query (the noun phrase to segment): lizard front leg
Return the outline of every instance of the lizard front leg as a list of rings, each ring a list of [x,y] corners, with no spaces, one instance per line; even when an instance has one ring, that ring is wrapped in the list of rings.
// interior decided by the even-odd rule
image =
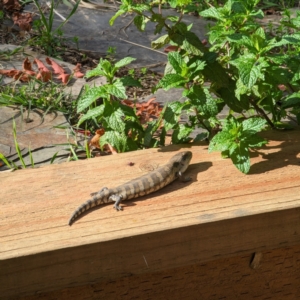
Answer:
[[[177,175],[177,176],[181,182],[188,182],[192,180],[192,178],[187,176],[184,177],[182,173],[182,172],[179,171]]]

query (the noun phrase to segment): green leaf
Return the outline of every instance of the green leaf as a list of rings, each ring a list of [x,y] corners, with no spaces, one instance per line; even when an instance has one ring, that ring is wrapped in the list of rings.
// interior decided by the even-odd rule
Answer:
[[[174,127],[178,126],[179,119],[182,111],[182,109],[184,106],[184,104],[178,101],[176,101],[174,102],[168,103],[165,108],[164,114],[163,115],[164,127],[166,131],[167,131],[174,128]]]
[[[294,107],[300,105],[300,92],[296,92],[292,94],[285,98],[284,102],[282,104],[282,108],[289,108]]]
[[[118,98],[123,99],[127,98],[126,91],[126,90],[121,80],[119,79],[115,80],[112,85],[106,85],[105,86],[107,93],[108,93]]]
[[[266,120],[258,117],[253,117],[255,118],[250,118],[243,121],[242,123],[243,129],[244,131],[249,130],[253,131],[255,133],[261,131],[266,125]]]
[[[173,52],[169,52],[168,56],[168,60],[172,66],[176,73],[181,74],[182,68],[183,67],[187,67],[185,62],[184,62],[183,58],[178,52],[174,51]]]
[[[126,148],[127,138],[124,134],[120,133],[121,132],[106,130],[108,131],[105,131],[104,135],[101,136],[100,141],[100,146],[102,147],[106,144],[108,143],[118,150],[118,152],[125,152]]]
[[[153,146],[156,140],[154,138],[153,140],[153,135],[157,130],[159,126],[160,122],[160,120],[153,120],[155,121],[148,122],[145,130],[144,141],[144,145],[145,147],[149,147]]]
[[[222,20],[222,16],[218,10],[214,7],[210,7],[210,8],[199,13],[200,16],[208,18],[212,18],[218,20]]]
[[[158,86],[164,88],[165,90],[169,90],[170,88],[177,87],[182,87],[187,80],[183,77],[177,74],[167,74],[159,81]]]
[[[129,64],[133,61],[137,59],[130,57],[126,57],[124,58],[119,61],[115,63],[115,67],[118,69],[125,66]]]
[[[101,105],[99,106],[89,110],[87,113],[82,116],[78,122],[77,126],[78,126],[84,122],[84,121],[95,118],[100,117],[103,115],[104,107],[104,105]]]
[[[246,174],[249,172],[250,168],[250,158],[248,149],[246,145],[240,144],[237,148],[230,156],[231,159],[234,164],[237,168],[239,170],[243,173]]]
[[[178,128],[175,129],[172,135],[172,142],[173,144],[184,143],[188,142],[188,141],[192,139],[188,137],[193,130],[194,129],[186,124],[179,124]]]
[[[124,86],[141,87],[142,87],[142,86],[139,80],[137,80],[132,77],[128,75],[129,76],[125,76],[121,78],[120,79],[120,80]]]
[[[194,137],[193,142],[199,142],[204,140],[208,138],[208,132],[205,132],[197,134],[195,138]]]
[[[259,136],[257,134],[253,135],[252,135],[246,138],[245,143],[247,143],[248,147],[251,148],[257,148],[261,147],[266,144],[267,144],[267,141],[263,138]]]
[[[112,105],[105,105],[103,113],[103,117],[107,123],[110,129],[114,130],[118,132],[124,132],[125,128],[124,117],[125,117],[124,113],[120,107],[118,102],[113,102]]]
[[[219,87],[227,87],[229,83],[230,79],[230,78],[226,72],[226,71],[217,60],[219,58],[218,57],[217,53],[212,53],[208,52],[202,57],[203,61],[205,61],[206,65],[202,73],[203,73],[205,77]]]
[[[247,119],[243,121],[239,120],[232,116],[229,116],[224,122],[223,127],[221,132],[214,136],[210,142],[209,148],[209,152],[216,151],[221,151],[223,155],[230,157],[234,164],[240,171],[244,173],[248,173],[250,169],[250,165],[249,148],[255,148],[260,147],[267,143],[264,139],[255,134],[256,132],[262,129],[265,125],[266,121],[260,118],[253,118]]]
[[[107,97],[107,93],[106,86],[99,86],[90,89],[82,95],[78,101],[77,108],[77,113],[79,113],[81,112],[88,107],[94,102],[98,99],[104,97],[102,98],[106,98]]]
[[[215,116],[219,113],[222,108],[222,106],[218,104],[224,101],[220,100],[222,99],[217,99],[212,97],[208,89],[197,85],[193,85],[190,89],[185,95],[190,99],[191,99],[191,103],[197,108],[197,110],[202,117],[208,119],[211,117]]]
[[[112,75],[112,65],[108,60],[104,59],[101,58],[97,67],[92,70],[91,70],[86,73],[86,77],[89,78],[95,76],[102,76],[111,77]]]
[[[138,30],[142,32],[145,30],[146,20],[144,16],[142,16],[138,15],[134,17],[134,23]]]
[[[235,33],[228,36],[227,35],[227,40],[238,45],[245,46],[253,50],[254,46],[253,42],[250,37],[244,34],[240,33]]]
[[[161,48],[167,44],[170,43],[170,39],[168,34],[167,34],[165,35],[164,35],[160,37],[156,40],[151,42],[151,46],[153,49],[157,49]]]
[[[123,14],[124,14],[128,11],[126,9],[122,9],[121,6],[118,11],[116,13],[109,21],[110,26],[112,26],[117,18]]]
[[[258,59],[256,57],[254,54],[248,54],[240,57],[234,60],[229,61],[229,63],[237,67],[239,71],[240,75],[240,78],[243,84],[249,88],[253,88],[252,87],[256,82],[259,78],[264,80],[264,73],[261,71],[268,66],[268,64],[263,57]]]

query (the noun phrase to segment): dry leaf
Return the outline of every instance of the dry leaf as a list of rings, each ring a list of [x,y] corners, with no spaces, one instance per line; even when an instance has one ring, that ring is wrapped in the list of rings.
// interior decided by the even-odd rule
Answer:
[[[77,78],[83,78],[84,76],[84,74],[80,71],[81,67],[81,64],[79,63],[77,63],[73,70],[74,72],[74,76]]]
[[[70,75],[66,73],[64,69],[57,63],[53,60],[52,60],[48,57],[47,56],[46,61],[53,69],[54,73],[60,75],[57,78],[61,80],[64,84],[67,84],[69,79]]]
[[[31,27],[32,19],[32,14],[30,13],[24,13],[14,12],[12,15],[12,19],[14,22],[14,24],[17,24],[20,28],[20,29],[28,32],[31,30],[32,26]]]
[[[38,79],[44,81],[42,82],[47,82],[51,80],[52,78],[52,74],[49,69],[45,66],[43,62],[36,58],[35,57],[34,62],[37,66],[39,71],[38,75],[35,77]]]

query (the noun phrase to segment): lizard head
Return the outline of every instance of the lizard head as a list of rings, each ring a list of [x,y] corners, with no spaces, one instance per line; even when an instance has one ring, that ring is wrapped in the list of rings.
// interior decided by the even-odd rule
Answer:
[[[185,152],[180,152],[171,158],[171,162],[172,162],[174,167],[176,168],[178,172],[183,173],[185,172],[188,167],[192,157],[192,152],[190,151],[183,151]]]

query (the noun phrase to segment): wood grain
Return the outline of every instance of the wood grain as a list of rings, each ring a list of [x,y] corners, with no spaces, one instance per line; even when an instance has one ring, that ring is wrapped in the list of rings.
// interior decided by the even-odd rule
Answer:
[[[104,206],[85,215],[70,227],[67,224],[69,216],[77,206],[89,198],[89,192],[95,192],[105,186],[113,187],[144,174],[145,165],[163,165],[176,151],[188,149],[174,146],[162,150],[152,149],[39,168],[0,174],[0,287],[2,297],[14,296],[18,288],[24,295],[36,292],[43,292],[134,275],[155,272],[235,256],[239,254],[291,246],[300,244],[300,153],[299,131],[279,132],[264,133],[273,140],[263,149],[252,153],[252,166],[250,174],[244,176],[233,166],[230,160],[221,158],[219,153],[207,154],[207,145],[192,145],[188,147],[193,153],[193,159],[187,173],[193,180],[189,183],[175,182],[162,190],[146,197],[124,202],[124,211],[116,212],[111,205]]]

